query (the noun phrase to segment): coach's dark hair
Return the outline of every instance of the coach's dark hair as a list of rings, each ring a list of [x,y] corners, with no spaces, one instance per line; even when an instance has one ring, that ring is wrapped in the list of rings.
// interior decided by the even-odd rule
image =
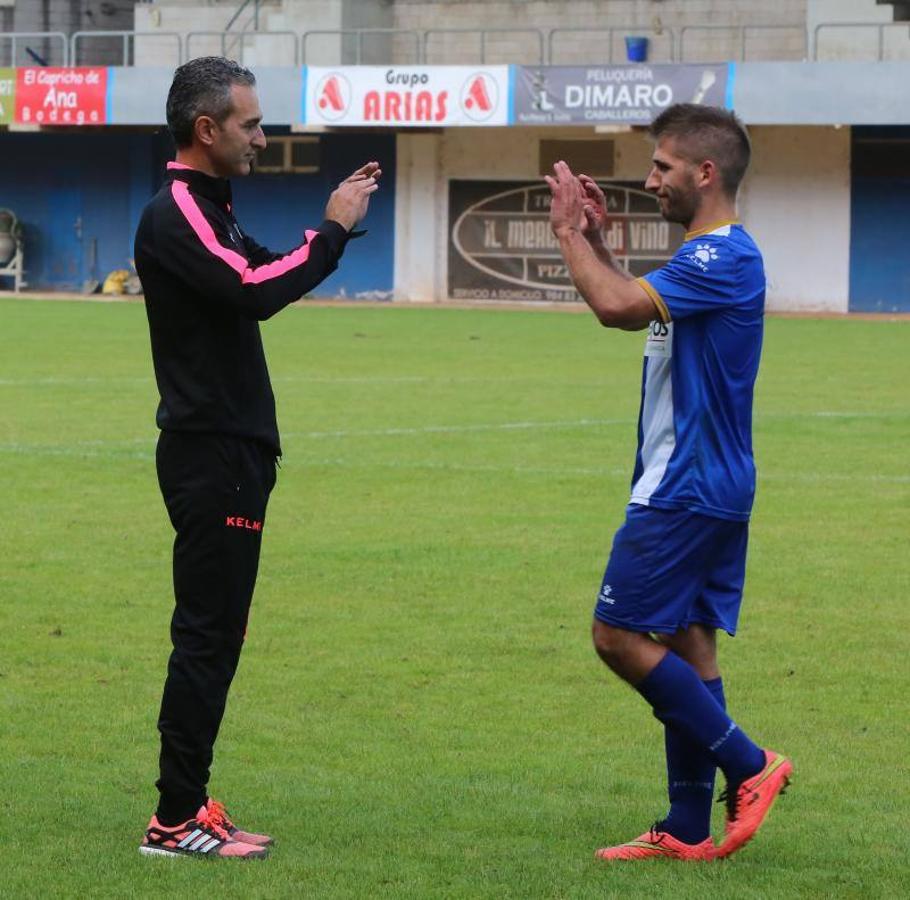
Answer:
[[[716,107],[684,103],[668,107],[654,120],[649,129],[650,135],[656,140],[666,135],[679,139],[679,152],[697,165],[709,159],[713,161],[719,170],[722,186],[729,196],[734,197],[749,164],[751,153],[751,144],[744,125],[734,112]]]
[[[220,124],[230,114],[232,107],[231,88],[234,84],[254,86],[257,80],[251,71],[234,61],[221,57],[210,56],[194,59],[177,68],[167,97],[166,112],[168,128],[178,148],[189,147],[192,143],[195,121],[201,116],[208,116]]]

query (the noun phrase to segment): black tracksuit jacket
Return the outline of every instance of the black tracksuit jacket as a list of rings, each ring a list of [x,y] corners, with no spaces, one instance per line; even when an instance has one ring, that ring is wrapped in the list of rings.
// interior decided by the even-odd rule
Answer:
[[[161,430],[232,435],[264,442],[278,455],[280,448],[274,401],[258,324],[311,290],[335,270],[349,236],[341,224],[326,220],[315,230],[307,230],[302,244],[287,254],[274,254],[243,233],[232,214],[230,182],[171,162],[166,182],[144,210],[135,239],[135,265],[144,289],[155,375],[161,399],[156,420]]]

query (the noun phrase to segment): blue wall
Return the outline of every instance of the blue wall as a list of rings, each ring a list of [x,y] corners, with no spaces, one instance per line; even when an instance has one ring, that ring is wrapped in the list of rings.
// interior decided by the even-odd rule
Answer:
[[[0,206],[11,208],[24,226],[26,280],[31,288],[80,289],[84,278],[102,279],[113,268],[128,268],[132,254],[131,234],[151,185],[155,137],[147,134],[59,133],[0,133]],[[145,191],[136,189],[144,181]]]
[[[0,133],[0,206],[12,209],[24,225],[26,280],[30,289],[80,290],[85,279],[102,280],[112,269],[130,268],[133,236],[144,205],[161,183],[165,162],[174,155],[166,134],[107,132]],[[258,175],[234,181],[234,208],[242,227],[261,243],[279,252],[299,244],[304,228],[319,225],[330,189],[365,160],[380,159],[384,170],[382,189],[375,194],[365,224],[370,234],[351,245],[338,271],[313,293],[322,296],[392,290],[394,274],[394,203],[395,137],[390,134],[334,134],[322,136],[322,171],[314,175]],[[12,288],[12,280],[1,279],[0,287]]]
[[[260,243],[278,252],[291,249],[301,242],[304,228],[314,227],[322,221],[328,195],[337,184],[364,163],[376,159],[382,164],[381,188],[373,195],[368,215],[361,227],[367,229],[368,234],[350,244],[337,271],[313,292],[319,296],[354,296],[359,292],[392,291],[394,278],[395,136],[391,134],[372,134],[350,135],[336,133],[323,135],[321,139],[321,171],[317,174],[257,175],[232,180],[235,215],[242,228]]]
[[[907,173],[907,160],[910,155],[910,127],[854,127],[852,135],[850,290],[849,307],[851,311],[910,312],[910,267],[906,248],[910,247],[910,177]]]

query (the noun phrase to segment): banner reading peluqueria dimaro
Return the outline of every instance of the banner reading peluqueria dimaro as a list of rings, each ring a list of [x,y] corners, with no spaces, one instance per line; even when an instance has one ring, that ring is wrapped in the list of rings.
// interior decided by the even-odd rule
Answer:
[[[448,295],[451,299],[571,301],[580,299],[572,284],[549,223],[550,190],[541,182],[450,180],[449,189]],[[610,216],[606,241],[619,262],[636,277],[657,268],[669,260],[683,240],[684,228],[667,222],[661,217],[655,198],[643,190],[641,182],[601,182]]]
[[[515,67],[513,123],[519,125],[595,125],[602,124],[647,125],[668,106],[683,102],[724,107],[727,101],[728,64],[705,64],[701,65],[651,65]]]
[[[509,66],[390,66],[304,67],[304,82],[303,122],[310,125],[343,126],[383,125],[399,127],[488,126],[508,124],[510,103],[509,90]]]

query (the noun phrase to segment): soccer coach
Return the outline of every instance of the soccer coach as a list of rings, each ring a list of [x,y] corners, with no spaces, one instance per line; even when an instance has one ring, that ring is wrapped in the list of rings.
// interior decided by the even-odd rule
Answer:
[[[304,231],[302,243],[286,254],[272,253],[243,232],[233,214],[230,177],[250,174],[257,152],[266,147],[254,74],[240,65],[219,56],[194,59],[176,70],[167,101],[167,123],[178,150],[162,187],[144,210],[135,239],[135,265],[144,289],[155,374],[160,397],[156,421],[161,431],[155,455],[159,484],[176,536],[172,558],[175,604],[171,626],[172,649],[158,722],[161,737],[159,802],[139,849],[146,854],[252,858],[268,855],[269,836],[239,830],[207,789],[214,746],[242,646],[255,583],[268,498],[275,482],[280,447],[274,400],[258,325],[312,289],[336,269],[352,230],[365,215],[381,172],[377,162],[369,162],[350,176],[330,195],[322,224]]]

